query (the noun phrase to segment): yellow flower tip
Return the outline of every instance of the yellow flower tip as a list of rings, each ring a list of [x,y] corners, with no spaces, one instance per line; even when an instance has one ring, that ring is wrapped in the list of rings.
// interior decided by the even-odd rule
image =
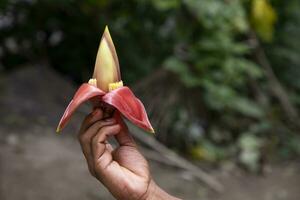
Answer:
[[[93,86],[97,87],[97,79],[91,79],[88,81],[88,85],[89,84]]]
[[[152,128],[151,127],[150,133],[155,134],[155,130]]]
[[[108,27],[106,26],[103,34],[101,39],[97,55],[96,60],[93,77],[97,79],[97,87],[106,92],[109,91],[109,84],[112,83],[119,82],[121,79],[120,71],[119,67],[119,63],[117,55]]]
[[[106,24],[104,32],[108,32],[109,35],[109,33],[108,24],[107,26]]]
[[[56,130],[56,133],[60,133],[60,127],[58,126]]]
[[[123,82],[121,81],[113,83],[111,83],[109,85],[109,91],[111,91],[119,88],[123,86]]]

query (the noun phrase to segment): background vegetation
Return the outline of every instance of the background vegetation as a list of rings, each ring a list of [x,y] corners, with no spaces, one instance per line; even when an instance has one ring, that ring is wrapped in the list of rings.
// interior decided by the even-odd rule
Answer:
[[[283,1],[275,0],[172,0],[165,1],[155,0],[116,0],[112,1],[104,0],[20,0],[16,1],[0,0],[0,42],[1,70],[5,72],[16,68],[25,63],[47,60],[52,67],[79,83],[87,80],[93,67],[99,40],[105,25],[109,25],[117,50],[125,82],[136,87],[146,104],[158,131],[158,139],[176,150],[195,158],[217,164],[227,160],[232,160],[254,171],[259,171],[263,162],[280,158],[289,159],[300,154],[299,121],[298,115],[300,102],[300,58],[300,2],[296,0]]]

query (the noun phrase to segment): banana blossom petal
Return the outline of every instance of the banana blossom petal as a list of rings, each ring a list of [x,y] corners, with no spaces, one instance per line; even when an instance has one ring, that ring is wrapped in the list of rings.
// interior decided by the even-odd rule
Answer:
[[[137,126],[145,130],[146,131],[154,133],[154,131],[149,121],[147,114],[143,105],[139,99],[135,97],[132,91],[127,87],[121,87],[117,89],[111,91],[107,93],[104,92],[98,88],[92,85],[86,83],[81,85],[81,86],[76,93],[66,109],[61,119],[57,128],[57,132],[63,129],[67,124],[71,118],[76,109],[83,103],[89,100],[101,102],[104,102],[112,106],[117,110],[125,117]]]

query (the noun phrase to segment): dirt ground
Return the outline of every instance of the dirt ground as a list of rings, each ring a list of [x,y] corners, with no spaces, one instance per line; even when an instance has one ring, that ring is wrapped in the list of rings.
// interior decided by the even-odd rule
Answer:
[[[81,111],[75,117],[72,122],[62,134],[55,134],[56,125],[65,107],[76,89],[69,81],[45,66],[37,65],[18,70],[0,78],[0,200],[48,200],[105,199],[109,200],[113,198],[102,185],[89,175],[86,165],[76,138],[76,131],[88,107],[82,107]],[[181,198],[191,200],[296,200],[300,200],[300,163],[296,161],[269,166],[265,175],[261,176],[246,173],[231,164],[225,165],[223,168],[209,172],[224,184],[225,189],[223,193],[219,194],[209,189],[205,185],[194,179],[186,172],[150,160],[151,170],[155,180],[158,184],[170,193]]]

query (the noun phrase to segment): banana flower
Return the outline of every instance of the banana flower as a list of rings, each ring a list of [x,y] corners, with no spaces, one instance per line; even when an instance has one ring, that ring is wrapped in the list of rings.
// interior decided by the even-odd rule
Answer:
[[[97,55],[93,76],[88,83],[82,84],[75,94],[65,111],[61,119],[57,128],[57,132],[61,131],[67,124],[78,107],[83,103],[90,100],[95,107],[99,106],[114,107],[114,116],[118,121],[121,115],[122,115],[134,124],[146,131],[154,133],[154,131],[150,123],[144,107],[140,100],[133,94],[129,87],[123,86],[123,83],[121,79],[119,64],[115,48],[111,37],[108,28],[106,27],[102,36]]]

